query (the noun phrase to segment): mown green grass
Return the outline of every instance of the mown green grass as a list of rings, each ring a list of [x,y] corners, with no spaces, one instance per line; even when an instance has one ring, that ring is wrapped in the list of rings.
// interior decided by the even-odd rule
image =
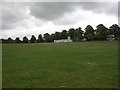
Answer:
[[[114,88],[118,87],[118,42],[116,41],[109,42],[107,41],[100,41],[96,42],[87,42],[67,43],[61,43],[31,44],[15,44],[3,45],[3,88],[11,88],[9,87],[16,88],[58,88],[62,87],[69,88]]]

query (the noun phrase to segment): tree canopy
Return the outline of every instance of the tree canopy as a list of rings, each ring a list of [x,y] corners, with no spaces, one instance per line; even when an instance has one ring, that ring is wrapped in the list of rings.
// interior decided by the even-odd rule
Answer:
[[[106,27],[102,24],[100,24],[96,26],[96,29],[94,29],[91,25],[87,25],[85,29],[84,28],[84,32],[81,27],[75,28],[77,29],[71,28],[68,30],[63,30],[60,32],[56,32],[51,34],[47,33],[43,34],[43,37],[42,34],[38,34],[38,38],[36,39],[37,38],[33,35],[32,34],[30,41],[25,35],[21,41],[19,37],[15,37],[17,38],[14,40],[10,37],[7,39],[2,39],[2,43],[30,43],[28,42],[32,43],[36,43],[47,42],[54,42],[54,40],[65,39],[69,38],[68,37],[69,35],[71,39],[75,42],[78,42],[83,40],[81,39],[85,39],[89,41],[98,40],[106,40],[108,35],[114,35],[116,40],[119,40],[120,38],[120,27],[116,24],[111,25],[109,28]]]
[[[28,43],[29,41],[27,37],[25,37],[27,36],[23,37],[23,43]]]
[[[30,41],[32,43],[36,43],[36,37],[33,35],[32,34]]]
[[[87,40],[94,40],[95,36],[95,33],[93,27],[90,25],[89,25],[85,28],[85,32],[84,35]]]

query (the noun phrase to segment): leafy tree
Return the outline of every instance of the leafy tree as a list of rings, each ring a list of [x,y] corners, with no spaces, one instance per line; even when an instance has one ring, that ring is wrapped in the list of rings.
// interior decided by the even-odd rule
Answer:
[[[7,41],[7,43],[14,43],[14,40],[13,39],[9,37]]]
[[[36,38],[33,34],[30,40],[31,43],[36,43]]]
[[[84,37],[88,40],[94,40],[94,37],[95,35],[93,27],[91,25],[87,25],[85,29]]]
[[[76,29],[75,33],[75,37],[76,39],[74,40],[78,41],[81,41],[83,37],[83,32],[85,31],[82,31],[81,27],[80,27]]]
[[[56,40],[56,38],[55,34],[51,34],[51,41],[54,42],[52,41]]]
[[[2,39],[2,44],[7,43],[8,43],[8,39]]]
[[[29,41],[27,37],[25,37],[27,36],[23,37],[23,43],[28,43],[28,41]]]
[[[113,24],[113,25],[109,27],[109,29],[104,26],[103,24],[99,24],[99,26],[98,24],[96,28],[95,31],[91,25],[87,25],[85,29],[85,33],[84,31],[82,31],[81,27],[77,28],[78,29],[71,28],[67,31],[68,30],[64,30],[61,32],[56,32],[50,35],[49,33],[45,33],[43,37],[42,36],[41,34],[39,35],[37,41],[36,38],[33,34],[31,37],[30,42],[32,43],[39,42],[37,43],[45,41],[46,42],[53,42],[55,40],[63,39],[67,39],[68,36],[70,36],[73,41],[80,41],[83,39],[81,38],[86,38],[88,40],[106,40],[107,36],[107,35],[111,35],[111,34],[115,35],[116,40],[117,39],[120,39],[120,28],[117,24]],[[22,42],[19,38],[18,36],[14,41],[13,39],[9,37],[8,39],[1,39],[2,41],[2,43],[14,43],[14,42],[18,43]],[[23,37],[23,43],[28,43],[29,41],[27,37],[25,37],[27,36]]]
[[[38,37],[37,43],[38,41],[38,43],[43,42],[43,39],[41,33]]]
[[[68,35],[67,31],[65,30],[63,30],[60,34],[60,39],[67,39]]]
[[[51,38],[50,34],[46,33],[44,35],[45,42],[51,42]]]
[[[115,37],[117,40],[120,36],[120,27],[116,24],[112,24],[114,25],[110,26],[108,33],[108,34],[112,34],[116,36]]]
[[[107,29],[103,24],[99,24],[96,28],[97,28],[96,31],[96,39],[101,40],[106,40],[107,36],[108,27]]]
[[[68,32],[69,35],[74,42],[75,40],[75,29],[74,28],[70,28]]]
[[[55,40],[59,40],[61,37],[60,32],[55,32]]]
[[[18,36],[15,40],[16,43],[21,43],[21,41],[19,37]]]

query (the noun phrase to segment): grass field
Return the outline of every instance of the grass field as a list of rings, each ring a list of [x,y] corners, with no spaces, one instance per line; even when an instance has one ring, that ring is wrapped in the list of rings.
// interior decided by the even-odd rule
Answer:
[[[3,47],[3,88],[11,88],[9,87],[16,88],[67,88],[114,88],[118,87],[118,45],[117,41],[107,42],[109,41],[98,41],[94,42],[87,42],[67,43],[54,43],[34,44],[8,44],[10,45],[4,44]]]

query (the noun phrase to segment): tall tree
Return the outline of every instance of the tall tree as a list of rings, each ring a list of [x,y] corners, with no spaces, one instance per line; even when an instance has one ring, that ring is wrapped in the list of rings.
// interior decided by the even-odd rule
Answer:
[[[60,38],[60,32],[55,32],[55,40],[59,40]]]
[[[36,43],[36,38],[33,34],[30,40],[31,43]]]
[[[51,38],[50,34],[46,33],[44,35],[45,42],[51,42]]]
[[[68,32],[68,34],[71,38],[74,42],[75,40],[75,29],[74,28],[70,28]]]
[[[5,44],[3,43],[8,43],[8,39],[2,39],[2,43]],[[10,42],[9,41],[9,43],[10,43]]]
[[[28,43],[28,41],[29,41],[27,37],[25,37],[27,36],[23,37],[23,43]]]
[[[37,41],[38,43],[43,42],[43,39],[41,34],[39,35],[38,36],[38,40]]]
[[[13,43],[15,41],[13,39],[9,37],[7,40],[8,43]]]
[[[63,30],[60,35],[61,37],[59,38],[63,39],[67,39],[68,35],[67,31],[65,30]]]
[[[84,31],[82,31],[81,27],[80,27],[76,29],[75,33],[75,37],[76,39],[74,40],[78,41],[81,41],[82,40]]]
[[[93,27],[91,25],[87,25],[85,29],[84,37],[88,40],[94,40],[94,37],[95,35]]]
[[[114,25],[110,26],[108,33],[108,34],[112,34],[116,36],[115,37],[117,40],[120,36],[120,27],[116,24],[112,24]]]
[[[51,34],[51,41],[54,42],[52,41],[56,40],[56,38],[55,34]]]
[[[107,29],[103,24],[99,24],[96,28],[96,38],[99,40],[106,40],[107,36],[108,27]]]
[[[21,41],[19,37],[18,36],[15,40],[16,43],[21,43]]]

